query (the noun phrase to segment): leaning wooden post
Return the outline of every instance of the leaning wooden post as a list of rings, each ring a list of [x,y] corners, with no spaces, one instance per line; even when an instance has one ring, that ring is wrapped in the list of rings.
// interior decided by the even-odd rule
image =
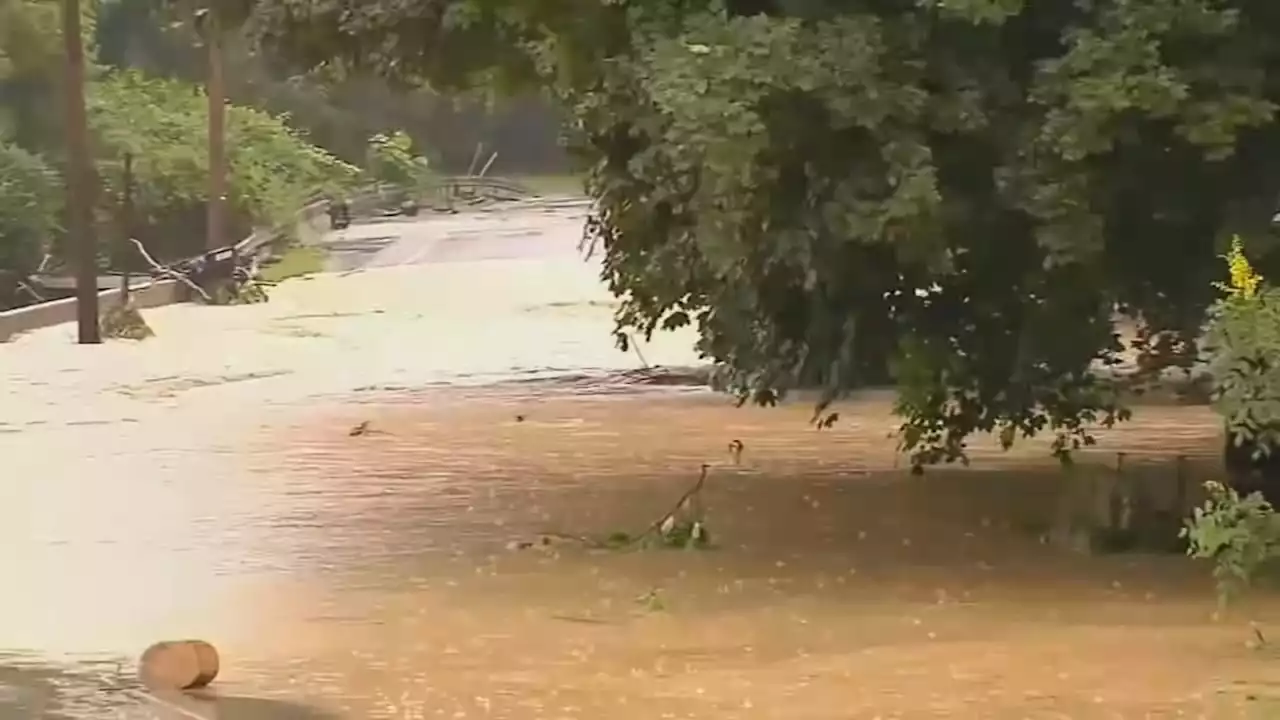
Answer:
[[[134,219],[133,154],[126,152],[123,158],[121,211],[120,221],[121,229],[120,260],[125,263],[122,269],[121,296],[121,307],[128,306],[130,299],[130,274],[127,261],[131,248],[129,239],[133,237]]]

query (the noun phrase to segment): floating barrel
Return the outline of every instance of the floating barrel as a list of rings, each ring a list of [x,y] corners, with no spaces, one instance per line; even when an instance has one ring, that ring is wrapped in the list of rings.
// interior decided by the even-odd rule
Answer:
[[[139,677],[146,686],[154,690],[185,690],[203,688],[217,677],[220,667],[218,651],[210,643],[200,640],[160,641],[145,650],[139,662]]]

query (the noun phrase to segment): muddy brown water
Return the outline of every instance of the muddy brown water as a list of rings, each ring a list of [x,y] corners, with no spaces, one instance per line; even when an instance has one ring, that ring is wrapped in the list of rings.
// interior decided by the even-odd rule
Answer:
[[[411,402],[367,407],[285,432],[289,476],[302,490],[332,477],[344,478],[342,500],[318,498],[306,512],[315,524],[313,543],[349,587],[341,620],[324,601],[285,604],[294,621],[272,619],[261,632],[295,651],[302,638],[309,658],[335,657],[335,672],[357,672],[377,698],[414,698],[427,716],[486,717],[722,717],[1236,717],[1251,710],[1240,689],[1255,693],[1277,679],[1272,662],[1244,647],[1251,635],[1244,621],[1215,623],[1204,569],[1174,557],[1075,558],[1039,543],[1018,521],[1047,517],[1057,471],[1042,461],[1043,445],[1008,458],[978,447],[975,469],[940,471],[916,479],[892,467],[889,403],[870,399],[843,409],[847,422],[834,432],[814,432],[804,403],[773,410],[737,409],[711,394],[548,395],[513,386],[479,393],[430,393]],[[512,540],[639,529],[664,513],[705,463],[712,465],[704,499],[718,549],[708,551],[595,552],[568,540],[514,552]],[[1202,408],[1154,408],[1133,425],[1103,435],[1103,447],[1148,459],[1167,457],[1171,443],[1191,455],[1208,455],[1216,441],[1215,422]],[[1256,599],[1243,616],[1266,621],[1276,608]],[[381,536],[376,553],[351,537]],[[733,439],[744,444],[740,465],[727,452]],[[349,428],[367,421],[368,433],[352,437]],[[358,646],[363,663],[341,658]],[[1103,450],[1084,460],[1110,462]]]
[[[725,398],[687,387],[636,382],[637,357],[608,348],[608,301],[588,267],[486,259],[325,277],[280,287],[269,305],[244,308],[169,308],[147,315],[159,333],[153,342],[70,351],[61,328],[0,348],[7,403],[0,448],[9,465],[0,489],[0,649],[0,720],[11,718],[584,718],[1274,718],[1280,664],[1266,651],[1249,648],[1251,619],[1266,634],[1280,617],[1273,593],[1262,591],[1217,623],[1206,568],[1173,556],[1080,558],[1041,543],[1061,477],[1038,443],[1005,454],[979,442],[972,466],[912,477],[895,466],[888,399],[874,392],[847,404],[834,430],[814,431],[804,401],[773,409],[735,408]],[[1172,455],[1187,454],[1197,479],[1212,477],[1218,423],[1203,407],[1142,408],[1135,422],[1107,433],[1082,462],[1108,464],[1123,450],[1132,472],[1170,472]],[[129,678],[135,655],[158,638],[202,637],[217,644],[225,661],[215,697],[146,699]],[[659,519],[705,465],[710,465],[703,498],[714,550],[601,552],[562,537],[636,531]],[[684,364],[692,355],[669,337],[644,348],[650,362]],[[511,289],[468,304],[448,300],[485,281]],[[199,351],[202,334],[226,338],[221,352]],[[430,251],[404,246],[389,256],[419,259]]]
[[[1007,455],[981,444],[970,469],[940,470],[915,479],[899,468],[884,434],[893,425],[887,401],[873,397],[841,408],[845,421],[830,431],[813,431],[804,402],[773,409],[737,408],[714,394],[577,380],[456,390],[439,388],[327,409],[264,429],[238,451],[242,473],[258,487],[256,515],[238,519],[263,545],[244,549],[240,565],[189,570],[233,577],[215,603],[202,595],[220,583],[151,585],[144,592],[188,596],[186,628],[202,627],[228,658],[222,711],[212,700],[186,702],[199,717],[502,718],[1263,717],[1279,676],[1273,656],[1248,648],[1250,619],[1268,628],[1280,609],[1263,592],[1225,621],[1214,622],[1206,569],[1175,557],[1078,558],[1042,544],[1027,527],[1048,519],[1059,474],[1036,444]],[[1202,408],[1146,408],[1134,423],[1101,435],[1102,448],[1081,461],[1108,464],[1117,450],[1161,468],[1171,446],[1196,458],[1209,455],[1217,441],[1213,417]],[[562,538],[642,529],[665,511],[709,464],[703,499],[715,549],[602,552]],[[118,689],[89,693],[76,681],[73,708],[125,706],[145,717],[174,717]],[[103,613],[144,597],[139,588],[100,586]],[[734,439],[744,446],[738,463],[728,448]],[[1196,462],[1195,472],[1211,477],[1211,464]]]

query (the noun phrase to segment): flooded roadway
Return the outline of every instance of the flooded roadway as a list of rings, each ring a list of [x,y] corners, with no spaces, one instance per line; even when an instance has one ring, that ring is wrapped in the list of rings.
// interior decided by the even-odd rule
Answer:
[[[278,287],[270,304],[232,308],[182,306],[147,311],[156,339],[77,348],[67,326],[34,333],[0,348],[0,378],[6,389],[0,444],[7,471],[0,487],[0,646],[16,656],[0,677],[0,717],[48,717],[393,718],[497,718],[1248,717],[1233,687],[1264,698],[1277,673],[1243,648],[1243,630],[1209,622],[1204,571],[1173,559],[1080,560],[1054,554],[1018,525],[1048,522],[1052,473],[949,472],[911,483],[892,467],[889,406],[879,397],[850,406],[838,431],[817,433],[807,425],[807,407],[735,410],[719,397],[668,388],[621,387],[618,372],[642,364],[610,344],[612,301],[576,251],[582,208],[556,206],[360,226],[336,239],[335,272]],[[142,698],[120,680],[116,663],[160,638],[204,637],[223,649],[222,700],[182,699],[177,709]],[[713,466],[705,497],[717,550],[706,552],[596,552],[561,536],[633,531],[660,517],[707,463]],[[1103,447],[1152,454],[1212,447],[1216,423],[1202,410],[1172,408],[1104,439]],[[648,363],[692,364],[691,336],[676,334],[642,347]],[[76,660],[79,676],[58,675],[43,664]],[[1276,609],[1260,601],[1250,616],[1266,623]],[[739,465],[726,450],[734,439],[746,446]]]

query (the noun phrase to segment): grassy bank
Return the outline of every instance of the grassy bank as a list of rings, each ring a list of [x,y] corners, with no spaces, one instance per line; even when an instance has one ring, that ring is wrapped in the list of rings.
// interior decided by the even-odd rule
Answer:
[[[263,281],[277,283],[287,279],[301,277],[321,272],[325,269],[326,254],[323,249],[313,246],[298,245],[290,247],[283,252],[274,262],[263,267],[260,274]]]

